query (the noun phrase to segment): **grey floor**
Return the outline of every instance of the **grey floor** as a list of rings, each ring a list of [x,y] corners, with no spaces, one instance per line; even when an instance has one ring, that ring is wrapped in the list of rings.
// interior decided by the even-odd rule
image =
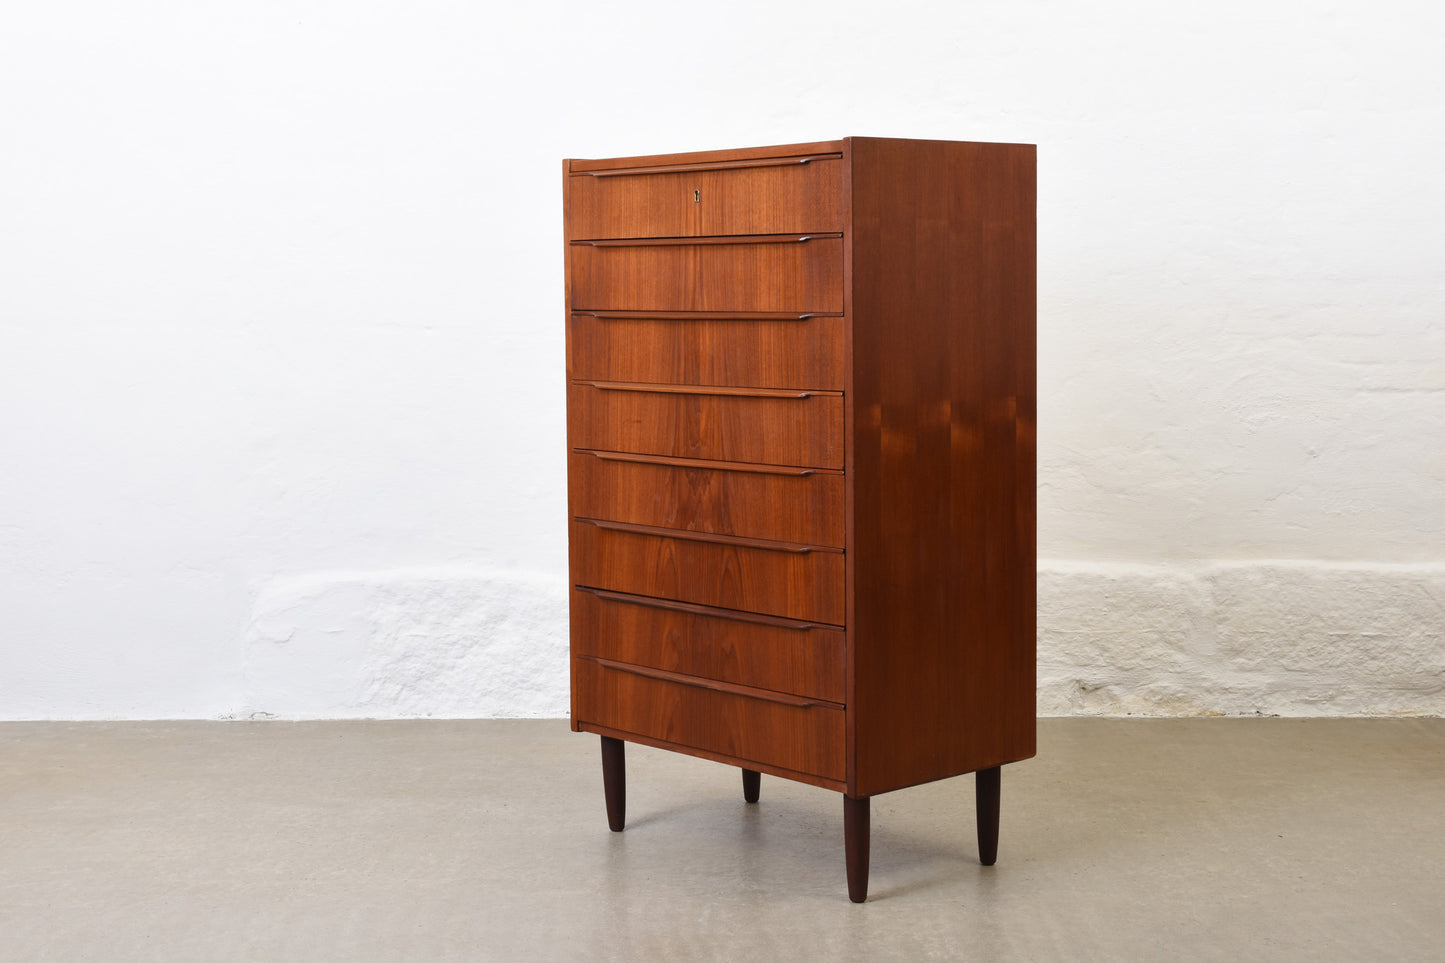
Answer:
[[[846,900],[839,795],[764,776],[761,803],[744,805],[736,769],[630,745],[628,831],[606,831],[596,740],[554,721],[246,723],[0,723],[0,960],[618,960],[951,959],[1006,960],[1445,960],[1445,720],[1068,720],[1041,721],[1039,758],[1005,768],[999,864],[987,869],[976,863],[971,776],[874,798],[870,902],[859,906]]]

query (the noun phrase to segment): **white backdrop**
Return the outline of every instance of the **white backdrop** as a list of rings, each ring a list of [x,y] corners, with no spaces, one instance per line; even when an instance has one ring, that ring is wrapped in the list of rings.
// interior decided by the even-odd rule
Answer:
[[[0,38],[0,718],[566,714],[560,158],[719,148],[864,135],[1037,142],[1040,150],[1040,711],[1307,714],[1445,711],[1445,177],[1445,9],[1434,3],[1019,3],[665,2],[469,4],[420,0],[107,4],[56,1],[6,12]]]

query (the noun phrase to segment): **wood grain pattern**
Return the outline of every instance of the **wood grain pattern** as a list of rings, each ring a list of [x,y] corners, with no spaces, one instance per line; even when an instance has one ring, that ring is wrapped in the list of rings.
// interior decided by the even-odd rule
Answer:
[[[844,698],[844,635],[841,629],[813,623],[795,623],[815,627],[801,628],[739,620],[731,610],[698,606],[695,611],[661,609],[649,598],[573,589],[571,639],[573,655],[598,657],[841,703]]]
[[[813,240],[759,243],[650,245],[608,247],[571,245],[570,285],[572,310],[752,311],[838,312],[842,310],[842,238],[820,237]]]
[[[819,705],[805,709],[739,695],[683,685],[622,671],[577,659],[580,722],[638,734],[831,779],[844,777],[844,731],[842,710]]]
[[[843,587],[844,569],[842,552],[824,550],[801,553],[610,530],[575,520],[571,523],[569,544],[574,584],[639,595],[659,597],[803,620],[842,624],[845,609]]]
[[[571,236],[578,239],[605,238],[677,237],[842,231],[841,160],[810,155],[813,159],[800,158],[775,166],[628,174],[603,177],[575,174],[571,187]]]
[[[765,387],[788,387],[842,390],[845,380],[843,316],[814,316],[801,320],[758,320],[679,316],[664,318],[599,318],[584,314],[572,314],[569,329],[569,372],[572,379]]]
[[[869,795],[1030,757],[1034,752],[1034,150],[1030,146],[857,139],[852,141],[852,409],[849,476],[855,515],[849,541],[855,772],[850,775],[850,792]]]
[[[575,384],[569,387],[568,404],[569,437],[572,447],[726,461],[837,469],[843,466],[843,399],[839,395],[817,394],[803,398],[755,397],[603,390],[589,384]]]
[[[573,452],[569,459],[569,479],[574,489],[573,512],[579,516],[690,530],[843,548],[843,478],[841,473],[819,472],[802,477],[754,471],[738,463],[704,462],[699,464],[738,466],[724,470],[616,460],[586,452]]]

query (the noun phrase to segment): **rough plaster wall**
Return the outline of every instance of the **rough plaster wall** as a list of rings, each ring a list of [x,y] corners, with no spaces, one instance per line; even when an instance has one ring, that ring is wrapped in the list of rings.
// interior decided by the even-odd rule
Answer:
[[[1445,650],[1439,630],[1445,610],[1445,567],[1235,563],[1182,567],[1052,563],[1041,566],[1039,585],[1039,712],[1044,715],[1438,715],[1445,690]],[[461,570],[429,572],[327,573],[276,582],[262,591],[245,638],[245,715],[296,718],[362,716],[563,716],[568,708],[565,580]]]
[[[1238,715],[1436,715],[1445,703],[1445,566],[1358,565],[1297,563],[1219,563],[1194,567],[1053,563],[1040,570],[1039,706],[1041,714]]]
[[[321,718],[364,716],[558,717],[567,715],[567,594],[565,580],[454,568],[433,570],[319,573],[276,581],[262,588],[244,637],[244,700],[241,714],[250,717]]]
[[[1442,713],[1440,572],[1445,551],[1445,306],[1438,234],[1445,217],[1444,7],[1431,3],[1024,4],[823,2],[457,4],[420,0],[109,4],[64,0],[16,7],[0,35],[0,718],[560,714],[566,707],[562,645],[565,556],[559,159],[873,135],[1028,141],[1040,144],[1040,707],[1042,712]]]

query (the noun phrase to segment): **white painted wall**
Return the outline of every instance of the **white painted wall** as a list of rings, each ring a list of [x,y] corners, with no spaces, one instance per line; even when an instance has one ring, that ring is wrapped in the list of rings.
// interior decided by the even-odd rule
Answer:
[[[877,135],[1037,142],[1040,146],[1040,707],[1042,712],[1445,712],[1445,177],[1445,9],[1434,3],[867,3],[819,2],[459,4],[428,1],[57,3],[8,9],[0,38],[0,718],[565,714],[560,159]]]

